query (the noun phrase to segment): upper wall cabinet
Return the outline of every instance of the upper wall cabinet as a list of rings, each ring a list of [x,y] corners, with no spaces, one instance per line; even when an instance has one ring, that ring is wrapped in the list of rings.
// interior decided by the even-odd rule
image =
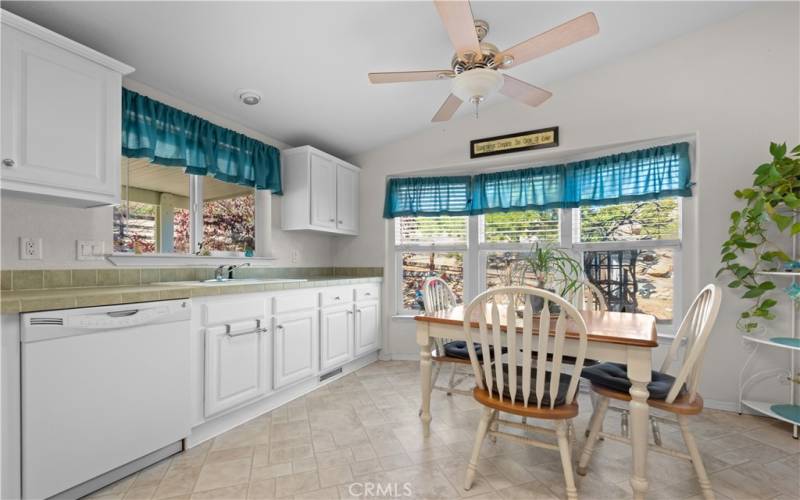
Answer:
[[[281,151],[283,188],[282,209],[282,230],[312,230],[349,235],[358,235],[359,197],[359,187],[360,169],[335,157],[309,146],[305,146]]]
[[[14,192],[29,197],[45,199],[68,205],[85,207],[118,203],[120,194],[121,86],[122,75],[132,72],[132,68],[6,11],[2,11],[2,130],[0,134],[2,188],[6,194]]]

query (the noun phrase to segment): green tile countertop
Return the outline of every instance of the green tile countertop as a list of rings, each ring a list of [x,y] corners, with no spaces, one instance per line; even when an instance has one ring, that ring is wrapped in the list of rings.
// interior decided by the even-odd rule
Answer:
[[[279,283],[253,283],[237,285],[212,285],[194,286],[157,283],[133,285],[75,287],[67,288],[47,288],[20,290],[0,291],[0,313],[5,314],[121,304],[173,299],[294,289],[381,282],[382,277],[344,277],[324,276],[307,278],[307,281]]]

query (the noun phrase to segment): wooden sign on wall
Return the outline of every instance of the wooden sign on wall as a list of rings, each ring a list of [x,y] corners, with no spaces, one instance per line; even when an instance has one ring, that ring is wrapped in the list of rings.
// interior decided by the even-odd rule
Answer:
[[[470,159],[494,155],[510,153],[544,148],[557,147],[559,144],[559,131],[557,126],[547,128],[475,140],[470,141]]]

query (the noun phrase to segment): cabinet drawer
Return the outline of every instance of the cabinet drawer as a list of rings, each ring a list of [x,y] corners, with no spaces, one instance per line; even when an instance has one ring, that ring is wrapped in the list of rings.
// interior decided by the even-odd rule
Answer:
[[[269,313],[269,302],[265,299],[252,298],[254,299],[236,300],[216,300],[203,305],[203,323],[205,326],[224,323],[228,323],[258,318],[262,318]]]
[[[358,301],[372,300],[376,300],[380,298],[380,284],[369,284],[355,287],[355,300]]]
[[[317,293],[313,292],[303,292],[305,293],[283,294],[274,297],[273,310],[276,315],[284,312],[293,311],[297,311],[307,309],[313,309],[317,308],[318,300]]]
[[[344,304],[352,302],[353,298],[353,291],[352,287],[332,287],[323,289],[320,293],[320,305],[323,307]]]

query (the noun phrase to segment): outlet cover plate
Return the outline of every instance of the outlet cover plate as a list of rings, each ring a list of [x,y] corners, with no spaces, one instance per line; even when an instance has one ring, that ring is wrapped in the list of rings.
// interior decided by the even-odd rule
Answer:
[[[20,237],[19,241],[20,243],[20,260],[42,260],[42,238],[38,238]]]

